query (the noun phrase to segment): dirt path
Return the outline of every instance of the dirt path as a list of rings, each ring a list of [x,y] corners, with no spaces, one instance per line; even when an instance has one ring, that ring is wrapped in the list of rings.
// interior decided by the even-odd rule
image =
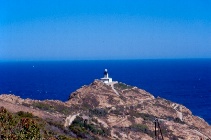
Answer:
[[[115,82],[110,83],[109,84],[112,88],[112,90],[119,96],[120,96],[118,92],[115,90],[114,85],[115,84],[117,83]]]
[[[173,109],[177,112],[177,116],[181,119],[179,120],[183,120],[183,116],[182,112],[178,111],[177,107],[180,105],[177,104],[173,104]]]
[[[74,120],[79,114],[80,113],[74,115],[70,115],[65,119],[65,123],[64,126],[67,127],[71,125]]]

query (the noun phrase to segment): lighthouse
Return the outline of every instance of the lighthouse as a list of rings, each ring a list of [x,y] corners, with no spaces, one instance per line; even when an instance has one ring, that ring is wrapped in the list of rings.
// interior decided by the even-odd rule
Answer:
[[[108,71],[106,68],[104,71],[104,77],[100,79],[105,83],[111,83],[112,82],[112,78],[109,78]]]
[[[108,72],[107,69],[105,69],[104,74],[104,78],[109,78],[108,76]]]

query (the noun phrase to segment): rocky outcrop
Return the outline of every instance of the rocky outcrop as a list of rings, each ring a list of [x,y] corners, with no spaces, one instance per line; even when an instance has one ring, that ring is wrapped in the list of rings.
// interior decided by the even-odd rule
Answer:
[[[194,139],[198,140],[203,139],[208,140],[211,136],[211,126],[202,119],[196,116],[192,115],[191,111],[184,106],[161,98],[160,97],[156,98],[152,95],[144,90],[140,89],[136,87],[130,86],[123,83],[117,83],[112,86],[105,84],[97,80],[88,86],[84,86],[79,89],[71,94],[69,101],[66,103],[71,106],[74,105],[78,107],[78,112],[81,114],[87,114],[98,118],[111,130],[109,139],[145,139],[149,140],[154,138],[154,119],[158,117],[165,140],[176,139]],[[113,89],[114,86],[115,92]]]
[[[167,100],[160,97],[156,98],[152,95],[144,90],[121,83],[106,84],[98,80],[96,80],[89,85],[82,86],[82,87],[71,94],[67,102],[48,100],[43,101],[27,99],[22,99],[19,97],[12,95],[0,95],[0,106],[3,106],[13,113],[21,110],[33,113],[36,116],[46,119],[58,122],[64,126],[65,132],[72,137],[79,137],[82,139],[110,139],[133,140],[140,139],[153,140],[155,137],[154,132],[155,130],[154,121],[157,117],[163,135],[165,140],[179,139],[192,140],[206,140],[211,138],[211,126],[202,119],[196,116],[192,115],[191,111],[184,106]],[[161,135],[158,131],[156,135]]]

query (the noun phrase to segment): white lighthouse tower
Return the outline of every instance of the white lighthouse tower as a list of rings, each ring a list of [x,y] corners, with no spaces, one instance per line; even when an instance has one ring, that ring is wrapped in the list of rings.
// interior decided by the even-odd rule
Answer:
[[[105,83],[111,83],[112,82],[112,78],[109,78],[108,74],[108,70],[106,68],[104,72],[104,77],[100,79]]]

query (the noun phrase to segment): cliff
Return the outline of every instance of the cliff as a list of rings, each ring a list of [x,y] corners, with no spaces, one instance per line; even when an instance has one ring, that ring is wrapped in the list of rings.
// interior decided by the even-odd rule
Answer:
[[[152,95],[144,90],[121,83],[115,83],[108,85],[98,80],[96,80],[89,85],[85,85],[71,94],[68,101],[65,102],[50,100],[41,101],[28,99],[22,99],[13,95],[0,95],[0,106],[2,106],[12,113],[16,113],[20,111],[23,111],[31,113],[35,116],[37,116],[45,121],[46,125],[43,129],[52,133],[49,137],[57,139],[63,139],[57,136],[64,136],[68,138],[95,139],[134,139],[151,140],[155,139],[155,120],[157,117],[157,121],[160,127],[156,129],[156,135],[161,138],[161,132],[165,140],[183,140],[181,139],[190,140],[206,140],[211,138],[211,126],[202,119],[196,116],[192,115],[191,111],[184,106],[161,98],[160,97],[156,98]]]

